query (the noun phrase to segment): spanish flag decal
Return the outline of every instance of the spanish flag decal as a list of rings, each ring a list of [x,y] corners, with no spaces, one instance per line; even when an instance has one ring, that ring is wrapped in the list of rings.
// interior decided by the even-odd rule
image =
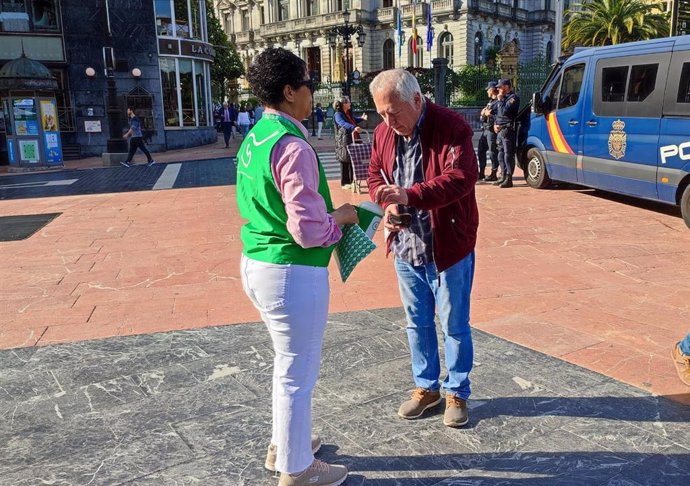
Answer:
[[[555,151],[559,153],[565,153],[573,155],[575,154],[568,144],[563,135],[559,126],[556,115],[553,113],[549,113],[546,117],[548,132]]]

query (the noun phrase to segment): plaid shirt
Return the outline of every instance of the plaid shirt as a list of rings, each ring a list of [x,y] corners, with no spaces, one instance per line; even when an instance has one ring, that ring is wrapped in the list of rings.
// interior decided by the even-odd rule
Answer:
[[[433,262],[432,234],[430,211],[399,205],[399,212],[412,214],[412,221],[409,228],[401,229],[396,235],[391,244],[391,250],[398,259],[414,266],[420,266]],[[396,158],[393,172],[395,184],[405,188],[410,188],[416,183],[424,182],[422,151],[420,137],[420,128],[425,117],[426,107],[425,103],[418,123],[411,138],[407,140],[401,136],[396,136]]]

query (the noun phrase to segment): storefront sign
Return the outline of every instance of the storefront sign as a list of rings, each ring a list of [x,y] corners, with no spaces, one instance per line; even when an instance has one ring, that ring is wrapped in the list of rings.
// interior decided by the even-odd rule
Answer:
[[[188,56],[210,60],[213,60],[215,57],[215,51],[212,45],[200,42],[180,40],[181,55]]]
[[[101,120],[85,120],[84,123],[85,128],[85,132],[90,133],[98,133],[102,132],[101,124]]]
[[[47,132],[57,131],[56,110],[56,106],[54,102],[50,100],[40,100],[41,112],[41,117],[43,130]]]
[[[46,157],[46,161],[49,165],[62,164],[62,154],[60,144],[60,137],[58,132],[44,132],[44,140]]]
[[[38,140],[23,140],[19,139],[18,142],[20,154],[20,160],[25,161],[31,163],[38,163],[40,159],[39,152],[39,147]]]
[[[15,131],[16,135],[25,136],[38,135],[38,119],[33,98],[27,98],[25,99],[12,99],[15,124]]]
[[[16,160],[14,146],[14,140],[12,139],[8,139],[7,142],[8,153],[9,159],[9,164],[12,165],[16,164]]]

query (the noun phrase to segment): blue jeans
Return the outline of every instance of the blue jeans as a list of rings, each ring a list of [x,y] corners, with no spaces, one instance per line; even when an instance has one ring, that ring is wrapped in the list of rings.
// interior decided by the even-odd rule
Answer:
[[[470,323],[470,297],[475,265],[475,254],[472,252],[459,262],[439,274],[434,263],[421,266],[414,266],[396,259],[395,264],[402,302],[407,316],[407,332],[411,353],[413,374],[416,387],[434,390],[440,390],[440,362],[434,317],[437,308],[444,336],[444,347],[447,375],[443,382],[443,390],[466,400],[470,395],[470,383],[469,376],[473,363],[473,347]]]
[[[686,355],[690,355],[690,332],[680,343],[680,348],[682,352]]]

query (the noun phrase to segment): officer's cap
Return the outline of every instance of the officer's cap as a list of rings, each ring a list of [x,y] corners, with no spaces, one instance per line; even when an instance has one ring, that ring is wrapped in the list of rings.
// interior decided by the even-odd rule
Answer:
[[[489,81],[487,86],[486,89],[487,90],[492,90],[497,88],[497,83],[493,81]]]
[[[512,85],[512,83],[510,79],[503,79],[499,80],[496,87],[499,88],[503,86],[507,86],[511,87]]]

